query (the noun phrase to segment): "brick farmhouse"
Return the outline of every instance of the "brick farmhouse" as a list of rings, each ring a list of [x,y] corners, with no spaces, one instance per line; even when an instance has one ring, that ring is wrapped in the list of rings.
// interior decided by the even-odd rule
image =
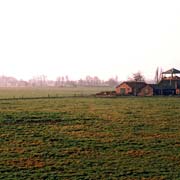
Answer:
[[[172,68],[172,69],[162,73],[162,77],[161,81],[157,84],[148,84],[144,82],[128,81],[123,82],[119,85],[117,86],[115,90],[117,95],[125,95],[144,96],[163,95],[180,95],[180,77],[176,75],[179,74],[180,74],[180,71],[176,69]],[[167,78],[166,75],[169,75]]]

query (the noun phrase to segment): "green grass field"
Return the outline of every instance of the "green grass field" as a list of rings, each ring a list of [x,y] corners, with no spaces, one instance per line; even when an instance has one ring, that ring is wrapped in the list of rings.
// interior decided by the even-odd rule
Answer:
[[[136,98],[74,98],[52,99],[0,100],[0,179],[80,179],[104,179],[143,180],[180,179],[180,98],[170,97]]]
[[[26,87],[28,88],[23,87],[21,88],[17,87],[19,88],[0,88],[0,99],[7,98],[22,98],[47,97],[59,97],[78,96],[85,96],[90,95],[103,91],[110,91],[114,90],[114,88],[108,87],[76,87],[72,88],[64,87],[56,88],[58,87],[34,88]]]

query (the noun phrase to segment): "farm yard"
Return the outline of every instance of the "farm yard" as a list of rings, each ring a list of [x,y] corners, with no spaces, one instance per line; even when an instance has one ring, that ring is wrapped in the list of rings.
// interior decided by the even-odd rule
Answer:
[[[140,98],[132,97],[109,98],[79,97],[75,98],[71,95],[78,94],[90,94],[100,90],[84,90],[62,91],[54,90],[50,91],[46,90],[33,91],[27,90],[20,90],[14,91],[1,89],[0,94],[1,98],[0,103],[0,179],[86,179],[101,179],[146,180],[180,179],[180,106],[178,97],[144,97]],[[51,96],[66,96],[66,98],[24,99],[2,99],[4,98],[21,97],[23,93],[23,97],[46,97],[48,93]],[[31,95],[32,91],[36,95]]]

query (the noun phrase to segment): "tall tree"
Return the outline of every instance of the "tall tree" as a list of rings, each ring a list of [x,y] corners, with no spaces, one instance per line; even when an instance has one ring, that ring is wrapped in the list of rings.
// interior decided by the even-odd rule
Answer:
[[[154,79],[156,84],[157,84],[161,81],[162,77],[162,68],[157,67],[155,74],[155,79]]]
[[[154,79],[156,84],[160,83],[159,82],[159,67],[157,67],[155,74],[155,78]]]
[[[133,73],[132,77],[131,77],[128,79],[134,81],[139,82],[144,82],[145,81],[144,77],[141,72],[135,72],[137,73]]]

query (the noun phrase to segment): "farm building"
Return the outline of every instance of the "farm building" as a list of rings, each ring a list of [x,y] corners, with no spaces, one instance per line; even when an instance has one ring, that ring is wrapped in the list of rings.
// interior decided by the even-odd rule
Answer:
[[[144,96],[163,95],[180,95],[180,77],[177,76],[177,74],[180,74],[180,71],[176,69],[173,68],[169,70],[162,73],[162,77],[161,81],[157,84],[146,84],[145,82],[127,81],[126,81],[122,83],[116,87],[116,94],[119,95],[127,95]],[[170,75],[167,77],[165,76]]]
[[[154,94],[154,85],[149,84],[145,84],[147,85],[141,89],[140,90],[138,94],[136,95],[141,96],[153,96]]]
[[[154,89],[154,94],[159,95],[179,95],[180,93],[180,77],[177,76],[177,74],[180,74],[180,71],[176,69],[173,68],[167,71],[162,73],[162,78],[160,82],[158,84]],[[167,75],[171,75],[169,76],[167,78]]]
[[[116,87],[116,94],[121,95],[139,95],[137,94],[141,92],[139,91],[147,85],[145,82],[144,82],[143,82],[127,81],[122,83]]]

